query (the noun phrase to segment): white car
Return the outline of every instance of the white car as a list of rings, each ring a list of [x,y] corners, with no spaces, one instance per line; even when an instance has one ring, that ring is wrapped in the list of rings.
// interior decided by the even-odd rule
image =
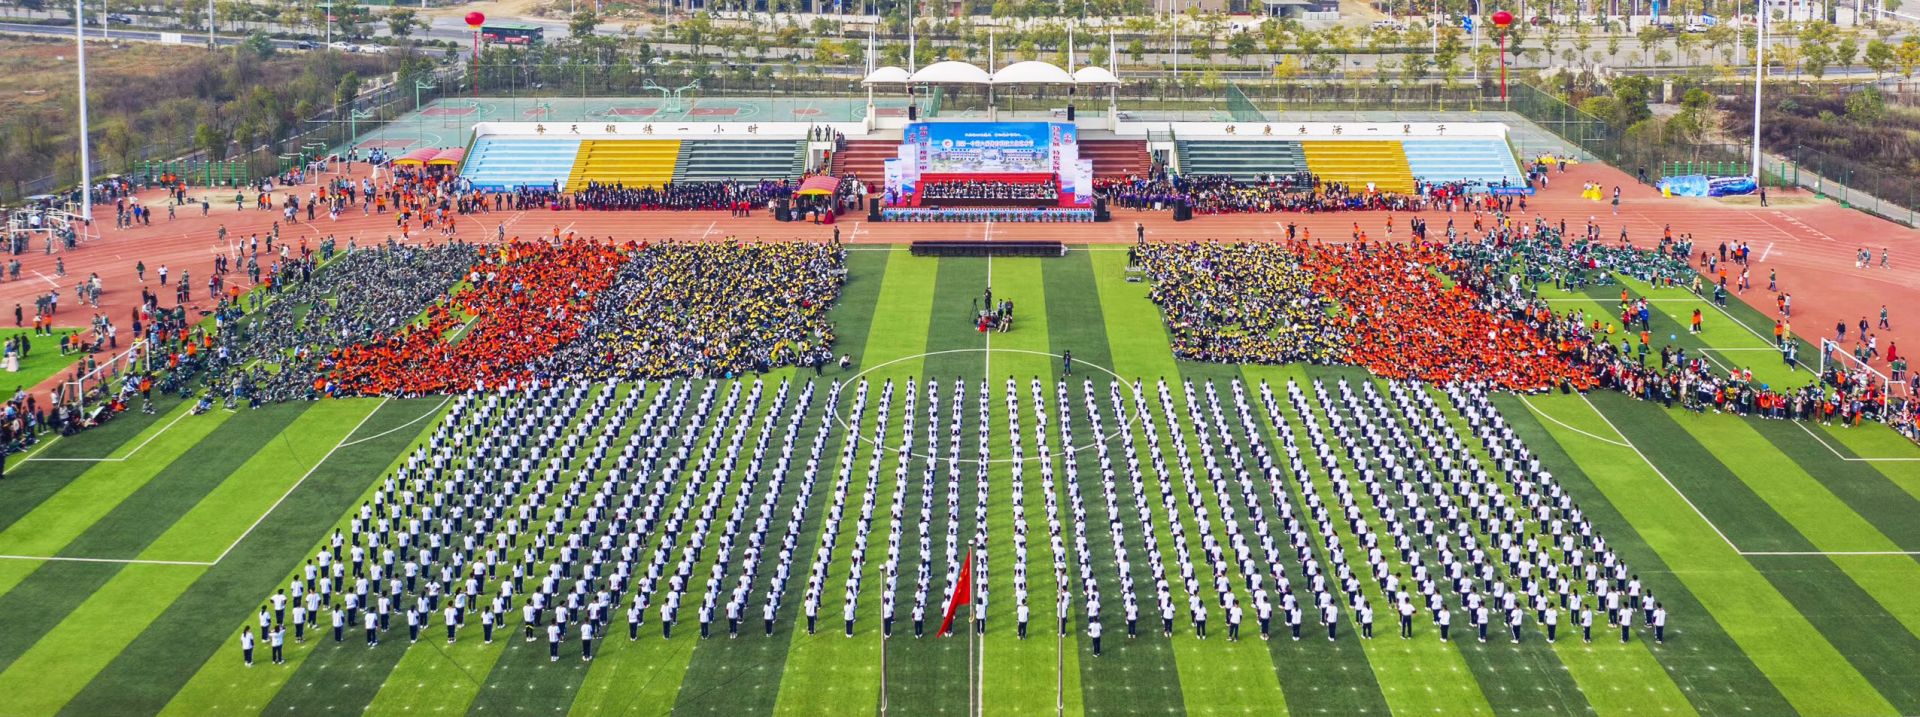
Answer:
[[[371,54],[385,54],[389,50],[388,46],[372,44],[366,44],[358,46],[357,51],[362,53]]]
[[[352,43],[341,41],[337,41],[329,44],[329,48],[342,52],[352,53],[358,50],[357,46]]]

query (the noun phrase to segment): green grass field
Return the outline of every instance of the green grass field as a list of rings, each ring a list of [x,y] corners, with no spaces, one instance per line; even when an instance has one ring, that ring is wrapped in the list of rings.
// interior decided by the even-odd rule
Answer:
[[[841,590],[858,524],[850,497],[815,635],[795,629],[812,552],[819,545],[848,433],[828,410],[828,381],[858,374],[872,386],[858,433],[876,432],[879,382],[897,383],[886,442],[899,443],[908,377],[936,379],[947,422],[954,379],[967,379],[961,456],[974,457],[977,392],[987,378],[990,457],[1011,456],[1003,391],[1013,376],[1026,456],[1037,456],[1030,378],[1056,379],[1065,350],[1097,383],[1097,408],[1114,428],[1104,371],[1143,381],[1169,465],[1177,431],[1196,466],[1206,461],[1179,380],[1209,381],[1231,406],[1230,381],[1245,383],[1262,435],[1209,429],[1212,447],[1278,439],[1259,402],[1259,383],[1271,385],[1293,430],[1327,416],[1298,414],[1284,398],[1287,381],[1365,379],[1350,369],[1195,364],[1175,360],[1145,285],[1124,281],[1125,253],[1098,246],[1055,259],[933,259],[866,246],[850,252],[848,282],[833,319],[853,369],[768,374],[758,404],[741,403],[749,451],[765,429],[777,451],[790,411],[803,410],[795,457],[827,430],[821,478],[798,527],[795,575],[772,638],[761,635],[757,600],[739,639],[697,639],[690,608],[705,587],[692,585],[672,640],[661,639],[654,613],[638,641],[627,641],[621,609],[590,664],[570,637],[558,663],[513,628],[489,646],[470,625],[448,646],[437,622],[420,643],[408,645],[403,621],[374,649],[352,628],[341,644],[317,629],[287,649],[287,665],[242,666],[237,636],[261,605],[434,429],[449,406],[443,399],[336,400],[194,416],[176,402],[11,457],[0,498],[0,715],[479,714],[725,715],[926,714],[1547,715],[1920,715],[1920,448],[1882,427],[1836,428],[1669,410],[1611,393],[1496,397],[1496,406],[1671,613],[1665,645],[1638,629],[1625,645],[1609,634],[1548,644],[1531,624],[1526,641],[1477,643],[1457,618],[1453,642],[1441,642],[1423,620],[1409,641],[1383,616],[1377,639],[1226,641],[1217,611],[1211,640],[1186,629],[1184,584],[1172,581],[1182,618],[1172,639],[1159,636],[1143,555],[1130,562],[1144,598],[1141,638],[1121,636],[1109,519],[1118,521],[1128,545],[1156,544],[1171,560],[1177,521],[1186,540],[1249,516],[1204,489],[1205,509],[1163,510],[1161,476],[1147,470],[1154,519],[1144,526],[1126,496],[1112,517],[1101,500],[1092,430],[1075,380],[1068,401],[1087,505],[1088,560],[1110,607],[1104,655],[1095,657],[1079,621],[1064,637],[1051,624],[1055,574],[1046,544],[1042,482],[1031,465],[1017,497],[1006,461],[990,464],[986,514],[974,514],[970,464],[963,466],[959,535],[986,521],[994,569],[988,634],[978,639],[913,639],[903,615],[893,640],[880,638],[878,576],[862,580],[857,637],[840,635]],[[1686,296],[1657,291],[1656,333],[1776,380],[1800,382],[1767,347],[1771,324],[1749,308],[1709,314],[1708,332],[1688,334]],[[1010,556],[1016,498],[1033,530],[1034,636],[1014,638]],[[916,486],[926,459],[883,454],[868,571],[880,560],[899,460]],[[972,300],[988,285],[1019,307],[1013,331],[985,336],[971,328]],[[1552,298],[1610,317],[1618,286]],[[817,384],[804,410],[771,398],[787,379]],[[777,484],[775,536],[800,495],[796,479]],[[871,444],[856,446],[851,496],[865,489]],[[657,385],[592,388],[648,403],[663,389]],[[917,450],[928,443],[923,382],[914,425]],[[1177,410],[1161,412],[1153,384],[1166,378]],[[1330,495],[1329,473],[1309,459],[1315,490]],[[934,510],[934,559],[939,560],[946,511]],[[701,480],[745,481],[745,463]],[[612,432],[623,443],[634,426],[567,426]],[[1056,452],[1059,499],[1066,504],[1065,469]],[[698,575],[719,557],[711,547],[699,555]],[[1450,407],[1447,421],[1465,435],[1466,421]],[[1060,427],[1049,422],[1047,441],[1060,449]],[[932,603],[946,599],[936,566]],[[751,504],[771,485],[761,474]],[[1145,452],[1143,425],[1128,423]]]

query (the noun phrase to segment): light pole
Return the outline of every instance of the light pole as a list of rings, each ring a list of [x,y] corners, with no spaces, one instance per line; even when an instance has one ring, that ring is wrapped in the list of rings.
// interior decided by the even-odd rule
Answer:
[[[1763,84],[1766,64],[1765,55],[1767,42],[1766,33],[1767,11],[1763,0],[1757,3],[1756,21],[1757,29],[1753,122],[1752,145],[1752,176],[1757,190],[1761,177],[1762,165],[1761,142],[1761,115]]]
[[[81,213],[84,222],[90,222],[92,217],[90,160],[86,58],[84,41],[83,0],[75,0],[74,8],[78,87],[78,100]]]

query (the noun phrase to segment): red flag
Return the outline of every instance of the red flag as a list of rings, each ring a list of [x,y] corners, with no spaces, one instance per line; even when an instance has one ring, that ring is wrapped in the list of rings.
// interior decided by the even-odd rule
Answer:
[[[959,606],[970,602],[971,573],[972,555],[968,554],[945,613],[943,621],[937,635],[944,636],[951,634],[951,627]]]

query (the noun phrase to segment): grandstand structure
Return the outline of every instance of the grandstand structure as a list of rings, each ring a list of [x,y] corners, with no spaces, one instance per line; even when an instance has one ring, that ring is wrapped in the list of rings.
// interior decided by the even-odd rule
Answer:
[[[903,117],[872,117],[856,122],[734,122],[555,124],[524,122],[480,122],[459,172],[476,187],[506,189],[529,186],[573,191],[595,182],[652,188],[668,182],[795,180],[811,173],[858,178],[878,193],[888,160],[899,159],[909,121]],[[1469,191],[1526,185],[1520,163],[1501,123],[1405,123],[1137,122],[1100,117],[1068,122],[1079,131],[1078,158],[1092,161],[1092,177],[1110,179],[1143,176],[1162,169],[1188,175],[1226,175],[1242,181],[1310,172],[1324,181],[1394,193],[1414,193],[1416,182],[1461,185]]]

